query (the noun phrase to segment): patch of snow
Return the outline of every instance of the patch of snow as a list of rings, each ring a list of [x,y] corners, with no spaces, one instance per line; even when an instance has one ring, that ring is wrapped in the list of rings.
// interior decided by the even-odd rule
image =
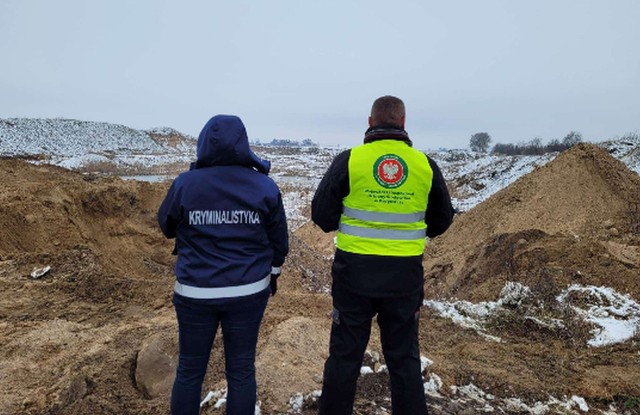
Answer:
[[[294,412],[298,412],[302,409],[304,402],[304,397],[302,393],[296,393],[294,396],[289,399],[289,404],[291,408]]]
[[[550,407],[546,404],[540,402],[536,402],[531,406],[527,405],[519,399],[515,398],[512,398],[505,400],[505,409],[509,411],[518,412],[527,412],[533,415],[542,415],[546,414],[550,411]]]
[[[521,302],[531,295],[531,290],[527,287],[521,283],[508,281],[502,289],[500,293],[500,299],[498,300],[500,305],[505,306],[518,307],[521,303]]]
[[[441,378],[437,375],[432,373],[428,381],[423,384],[425,393],[429,395],[436,396],[440,396],[439,392],[443,385]]]
[[[163,175],[137,175],[133,176],[121,176],[122,179],[126,180],[130,180],[146,182],[153,183],[161,182],[167,180],[169,180],[169,176]]]
[[[578,406],[580,410],[584,412],[588,412],[589,411],[589,407],[586,402],[584,398],[575,395],[571,397],[571,401],[576,405]]]
[[[426,368],[432,365],[433,365],[433,361],[427,358],[427,357],[422,356],[420,357],[421,365],[421,372],[424,372]]]
[[[498,307],[498,302],[483,302],[476,304],[466,301],[446,302],[446,301],[424,300],[423,305],[434,310],[442,317],[451,319],[455,323],[462,327],[471,329],[475,331],[483,337],[490,341],[501,342],[502,340],[498,337],[490,335],[484,331],[484,322]]]
[[[621,294],[610,288],[589,286],[573,285],[563,291],[556,299],[559,303],[568,303],[580,317],[600,327],[593,333],[594,337],[588,341],[588,345],[596,347],[625,342],[634,337],[640,329],[640,305],[628,296]],[[459,301],[449,302],[445,301],[425,300],[423,305],[432,309],[444,318],[448,318],[462,327],[472,329],[487,340],[501,342],[501,338],[485,333],[485,327],[486,320],[506,306],[514,307],[530,294],[530,289],[519,283],[507,282],[501,292],[500,297],[497,301],[489,302],[472,303],[468,301]],[[552,328],[559,328],[564,327],[562,321],[555,319],[542,319],[529,315],[527,318],[542,326]],[[570,304],[572,293],[582,293],[587,294],[589,302],[585,308]]]
[[[47,266],[40,268],[36,268],[32,271],[30,275],[33,279],[37,279],[43,276],[48,273],[51,269],[51,266]]]
[[[222,390],[213,391],[209,391],[205,398],[201,401],[200,406],[201,408],[206,405],[211,401],[215,399],[218,403],[222,398],[223,400],[224,398],[226,402],[227,390],[225,389],[220,389]]]
[[[480,388],[473,384],[470,384],[456,388],[456,393],[464,395],[475,399],[479,399],[494,400],[495,396],[492,395],[485,392]]]
[[[588,341],[589,345],[596,347],[625,342],[633,337],[640,328],[640,305],[629,296],[625,294],[621,294],[610,288],[590,286],[572,285],[562,292],[556,299],[562,303],[567,303],[581,316],[586,320],[595,324],[600,327],[593,333],[594,337]],[[586,308],[570,304],[572,293],[582,293],[587,295],[580,298],[587,298],[588,303]]]
[[[54,158],[51,163],[70,170],[79,169],[91,163],[97,164],[100,163],[110,163],[113,161],[107,157],[103,155],[95,154],[86,154],[82,155],[77,155],[71,156],[67,158],[61,158],[56,162]]]
[[[321,390],[315,390],[305,395],[301,393],[297,393],[289,399],[289,403],[290,409],[287,413],[298,414],[303,409],[306,402],[316,402],[321,395],[322,394]]]

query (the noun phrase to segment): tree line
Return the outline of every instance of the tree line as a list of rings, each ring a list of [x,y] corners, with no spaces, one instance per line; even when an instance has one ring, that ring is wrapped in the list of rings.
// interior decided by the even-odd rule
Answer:
[[[527,142],[523,142],[516,144],[510,144],[496,143],[491,150],[491,154],[514,155],[540,155],[552,152],[560,152],[570,148],[583,141],[581,133],[574,131],[570,131],[562,140],[558,139],[552,139],[547,144],[543,143],[541,138],[537,137]],[[489,134],[485,132],[480,132],[472,135],[470,139],[469,146],[472,151],[485,153],[489,151],[489,147],[491,142],[491,138]]]
[[[259,139],[251,140],[251,144],[267,146],[282,147],[316,147],[319,145],[310,139],[304,139],[300,141],[296,140],[286,139],[279,139],[275,138],[267,142],[263,142]]]

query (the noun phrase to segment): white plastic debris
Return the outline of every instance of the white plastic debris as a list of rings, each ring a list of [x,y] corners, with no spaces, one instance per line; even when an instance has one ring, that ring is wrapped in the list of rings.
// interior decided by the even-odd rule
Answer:
[[[33,279],[37,279],[40,278],[46,274],[51,270],[51,266],[48,266],[40,268],[35,268],[30,274]]]

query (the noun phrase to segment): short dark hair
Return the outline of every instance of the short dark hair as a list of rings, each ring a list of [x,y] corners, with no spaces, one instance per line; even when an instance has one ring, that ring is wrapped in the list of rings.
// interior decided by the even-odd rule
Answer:
[[[393,96],[387,95],[379,98],[374,101],[371,111],[371,117],[374,125],[391,124],[400,126],[403,124],[402,119],[405,115],[405,107],[402,100]]]

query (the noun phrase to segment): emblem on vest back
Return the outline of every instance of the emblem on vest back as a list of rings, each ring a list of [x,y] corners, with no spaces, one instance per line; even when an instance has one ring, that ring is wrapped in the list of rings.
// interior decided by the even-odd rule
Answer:
[[[387,154],[378,158],[374,164],[373,171],[373,175],[378,183],[385,188],[396,188],[402,185],[406,180],[408,176],[408,168],[406,162],[398,156],[394,154]]]

